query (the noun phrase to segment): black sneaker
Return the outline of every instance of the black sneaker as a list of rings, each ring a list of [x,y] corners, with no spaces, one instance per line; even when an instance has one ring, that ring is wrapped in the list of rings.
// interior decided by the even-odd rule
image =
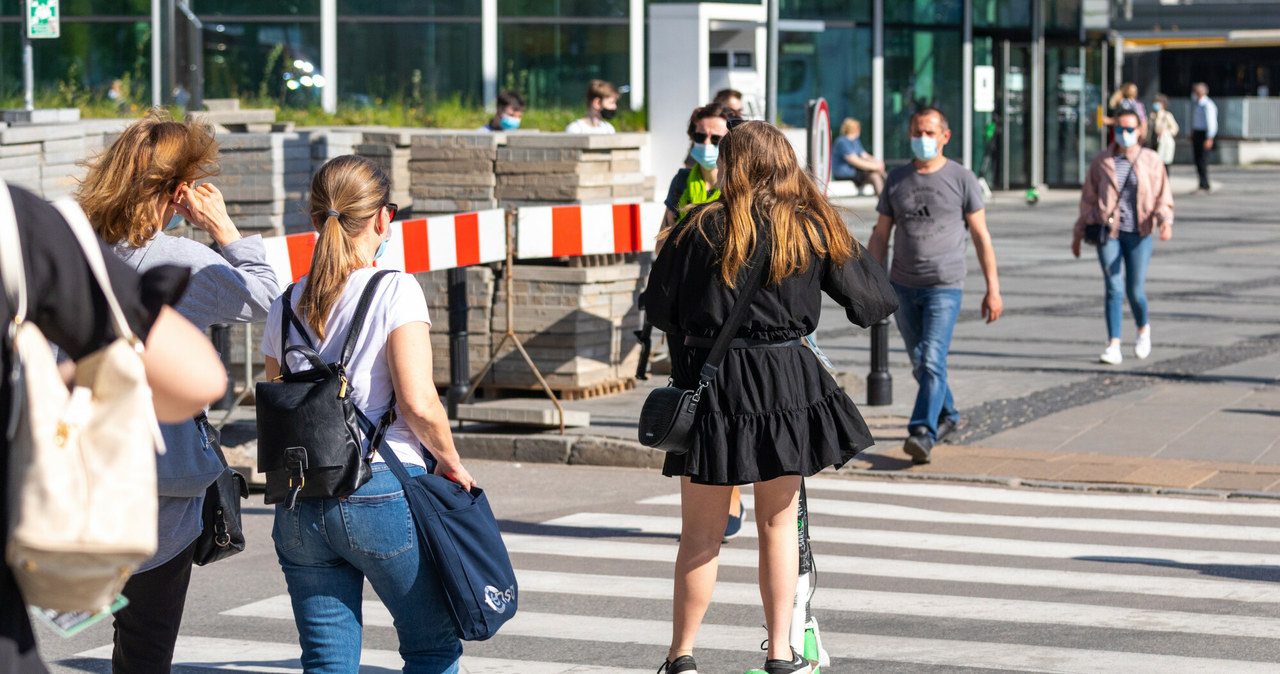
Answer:
[[[697,666],[692,656],[687,655],[676,658],[674,662],[669,660],[665,661],[663,665],[657,670],[657,674],[697,674]]]
[[[906,453],[911,456],[914,464],[928,464],[931,460],[930,455],[934,445],[934,440],[926,433],[920,433],[918,434],[912,434],[905,442],[903,448]]]
[[[943,443],[956,431],[958,424],[958,419],[951,419],[947,418],[939,421],[937,428],[937,433],[935,443]]]
[[[740,509],[739,513],[736,517],[731,515],[729,516],[723,538],[723,542],[726,542],[738,535],[741,531],[745,514],[745,505],[740,502]]]
[[[813,671],[811,662],[792,649],[793,659],[790,661],[770,659],[765,661],[764,670],[767,674],[808,674]]]

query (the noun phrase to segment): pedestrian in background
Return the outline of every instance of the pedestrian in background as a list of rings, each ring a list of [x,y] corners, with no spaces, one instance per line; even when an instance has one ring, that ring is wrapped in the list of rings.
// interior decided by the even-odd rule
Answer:
[[[518,92],[511,90],[504,90],[497,95],[495,113],[489,122],[477,130],[494,132],[503,131],[511,131],[519,128],[522,120],[522,115],[526,108],[525,100]]]
[[[959,413],[947,381],[947,358],[954,328],[960,309],[966,268],[966,228],[973,241],[987,287],[980,311],[989,324],[999,318],[1003,310],[994,251],[987,228],[981,187],[974,173],[943,156],[943,150],[951,135],[945,114],[932,107],[918,109],[909,120],[913,162],[890,172],[877,208],[879,216],[869,241],[870,254],[887,263],[890,235],[894,231],[892,263],[889,276],[900,303],[895,317],[919,386],[903,449],[917,465],[930,462],[933,445],[944,441],[959,423]]]
[[[886,174],[885,164],[869,153],[860,141],[860,121],[847,117],[840,126],[840,135],[832,146],[831,154],[832,160],[832,178],[836,180],[851,180],[858,189],[870,183],[877,197],[882,191]]]
[[[610,121],[617,115],[617,101],[620,94],[616,87],[610,82],[594,78],[588,85],[586,94],[587,110],[586,116],[570,123],[565,129],[566,133],[589,134],[611,134],[616,132]]]
[[[692,657],[696,634],[711,600],[732,485],[753,484],[755,517],[759,539],[759,580],[768,635],[765,671],[769,674],[808,673],[811,663],[791,649],[789,634],[798,570],[797,499],[802,478],[845,463],[874,442],[857,409],[801,339],[817,328],[824,292],[840,303],[851,321],[865,328],[892,313],[897,302],[880,266],[853,239],[845,223],[802,170],[786,137],[769,123],[736,122],[719,143],[722,198],[697,207],[665,234],[666,243],[655,259],[644,301],[651,322],[671,336],[680,335],[684,345],[672,362],[675,387],[695,388],[715,337],[726,321],[754,262],[766,275],[712,383],[702,392],[693,431],[693,445],[684,455],[667,454],[663,474],[681,477],[682,528],[675,570],[672,642],[660,672],[675,674],[700,671]]]
[[[265,318],[268,307],[279,294],[279,285],[260,236],[243,237],[228,215],[221,193],[212,184],[195,185],[196,181],[217,173],[217,143],[207,127],[198,123],[169,121],[164,113],[154,112],[127,128],[102,154],[87,163],[88,172],[76,195],[96,232],[128,266],[143,274],[164,264],[190,268],[191,278],[176,310],[203,332],[216,323],[248,322]],[[115,641],[112,666],[115,673],[168,671],[180,627],[197,538],[202,530],[202,510],[205,492],[223,470],[222,460],[210,449],[195,419],[161,426],[167,452],[157,456],[159,533],[157,554],[139,567],[122,592],[130,603],[114,615]],[[218,252],[191,239],[167,234],[185,220],[212,237]]]
[[[1144,104],[1138,100],[1139,92],[1137,85],[1131,82],[1125,82],[1117,89],[1108,100],[1108,111],[1102,122],[1109,126],[1108,143],[1114,142],[1115,119],[1118,114],[1125,111],[1135,112],[1139,117],[1141,126],[1145,135],[1147,120],[1147,114]]]
[[[1179,131],[1179,126],[1173,114],[1168,108],[1168,97],[1162,93],[1158,93],[1154,98],[1153,111],[1150,117],[1150,128],[1154,138],[1153,147],[1168,171],[1174,160],[1176,149],[1176,138]]]
[[[1160,239],[1165,242],[1172,237],[1173,203],[1168,176],[1158,155],[1151,149],[1142,147],[1138,116],[1132,112],[1125,112],[1118,116],[1116,142],[1092,161],[1083,186],[1078,217],[1073,231],[1072,254],[1078,258],[1087,225],[1104,225],[1107,235],[1106,242],[1097,248],[1105,282],[1105,313],[1109,342],[1099,359],[1106,364],[1120,364],[1123,360],[1121,351],[1122,299],[1126,294],[1138,329],[1133,354],[1140,359],[1147,359],[1152,349],[1145,278],[1153,247],[1152,232],[1158,229]]]
[[[172,268],[154,270],[142,277],[102,246],[103,258],[112,289],[133,332],[146,343],[143,362],[159,422],[172,423],[189,419],[209,402],[223,396],[227,376],[210,342],[186,320],[167,306],[181,296],[188,272]],[[83,358],[117,339],[109,307],[70,227],[54,207],[23,188],[8,187],[16,217],[23,260],[28,307],[27,316],[53,344],[72,359]],[[0,674],[27,674],[47,671],[40,659],[25,603],[8,564],[0,562]],[[9,429],[12,412],[12,349],[0,348],[0,401],[0,428]],[[9,433],[0,433],[0,522],[10,523],[11,514]],[[11,321],[15,312],[6,293],[0,293],[6,323]],[[8,535],[0,536],[0,559],[5,559]],[[169,671],[167,666],[148,671]]]
[[[743,95],[741,91],[730,88],[726,88],[717,92],[712,103],[722,105],[729,109],[732,117],[737,118],[745,118]]]
[[[1210,158],[1208,153],[1213,149],[1218,129],[1218,112],[1216,104],[1208,97],[1209,88],[1205,82],[1193,83],[1192,94],[1195,105],[1192,112],[1191,139],[1194,160],[1199,178],[1197,194],[1207,194],[1211,189],[1208,166]]]
[[[436,473],[470,489],[476,483],[460,461],[433,378],[428,309],[422,289],[412,275],[396,272],[376,289],[363,327],[345,371],[352,384],[351,399],[366,418],[379,419],[393,403],[398,413],[386,432],[383,448],[373,457],[372,478],[347,497],[301,500],[291,509],[277,503],[272,536],[289,591],[302,651],[302,667],[310,674],[348,674],[360,669],[363,588],[366,578],[393,617],[406,674],[449,674],[457,672],[462,649],[434,566],[424,557],[401,483],[388,468],[380,452],[393,450],[411,476],[424,474],[431,463]],[[304,324],[289,332],[294,344],[303,344],[302,328],[324,362],[340,362],[346,337],[365,287],[379,270],[372,266],[389,241],[396,206],[390,203],[390,179],[367,158],[348,155],[329,160],[314,176],[310,188],[310,216],[319,233],[309,273],[296,283],[290,297],[293,311]],[[272,305],[262,340],[267,380],[273,379],[281,372],[283,296]],[[309,369],[308,362],[295,352],[289,364],[294,371]]]

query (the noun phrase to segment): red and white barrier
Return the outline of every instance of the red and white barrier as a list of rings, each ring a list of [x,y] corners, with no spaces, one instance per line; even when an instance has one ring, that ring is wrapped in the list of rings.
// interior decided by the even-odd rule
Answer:
[[[518,212],[516,257],[522,259],[653,251],[665,207],[659,203],[647,203],[554,206],[546,207],[521,207]]]
[[[393,222],[391,235],[387,248],[375,265],[380,268],[401,270],[411,273],[438,270],[504,260],[506,253],[505,213],[500,208],[478,212]],[[264,239],[268,263],[275,269],[278,279],[295,281],[308,272],[317,237],[315,232]]]

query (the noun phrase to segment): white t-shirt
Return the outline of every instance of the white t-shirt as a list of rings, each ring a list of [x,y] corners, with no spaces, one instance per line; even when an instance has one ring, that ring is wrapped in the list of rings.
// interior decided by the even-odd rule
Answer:
[[[566,133],[589,134],[612,134],[616,132],[611,123],[600,119],[598,126],[592,126],[585,117],[570,123],[566,128]]]
[[[346,367],[353,402],[374,424],[386,410],[394,390],[387,358],[387,342],[391,333],[401,326],[415,322],[430,323],[426,301],[421,287],[411,274],[393,272],[383,279],[375,294],[351,359]],[[329,313],[324,340],[319,342],[303,316],[298,316],[322,359],[327,363],[338,362],[357,305],[366,285],[378,269],[371,267],[354,271],[348,279],[345,289]],[[425,465],[418,440],[402,415],[398,415],[386,434],[386,443],[404,464]],[[263,353],[279,361],[281,354],[281,324],[283,312],[281,295],[271,306],[261,346]],[[296,310],[307,280],[305,276],[297,282],[292,294],[292,307]],[[290,355],[289,366],[295,371],[308,369],[312,366],[295,353]],[[296,327],[290,327],[289,345],[302,345],[306,343],[298,333]],[[374,459],[375,463],[383,460],[379,453]]]

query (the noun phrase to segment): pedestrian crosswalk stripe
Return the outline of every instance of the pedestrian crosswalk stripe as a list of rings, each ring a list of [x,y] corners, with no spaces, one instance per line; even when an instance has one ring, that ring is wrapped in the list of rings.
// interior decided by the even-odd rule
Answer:
[[[303,670],[299,660],[301,652],[300,647],[295,644],[190,636],[178,636],[173,665],[185,669],[194,668],[225,671],[244,671],[268,674],[300,674]],[[470,657],[464,654],[460,663],[460,674],[651,674],[651,669],[633,669],[564,663]],[[404,662],[397,651],[364,649],[361,653],[361,672],[372,674],[400,670]],[[112,646],[108,645],[76,654],[75,658],[111,660]]]
[[[1087,532],[1260,542],[1280,542],[1280,527],[1241,526],[1161,521],[1098,518],[1079,518],[1015,515],[1002,515],[956,512],[862,501],[835,500],[808,497],[807,504],[810,514],[942,524],[1001,526]],[[671,494],[644,499],[639,503],[651,505],[680,505],[680,494]],[[753,507],[753,496],[745,494],[741,498],[748,508]]]
[[[1103,662],[1109,671],[1158,671],[1162,674],[1203,674],[1207,672],[1230,672],[1234,674],[1275,674],[1275,664],[1247,661],[1009,644],[823,632],[823,644],[833,658],[1044,672],[1096,673]],[[497,638],[516,637],[577,640],[606,644],[634,644],[655,646],[655,657],[661,658],[671,639],[671,622],[663,621],[521,611],[503,627]],[[755,648],[764,633],[760,628],[703,624],[699,631],[697,648],[736,651]],[[282,595],[222,613],[228,615],[293,620],[288,595]],[[365,626],[391,627],[391,618],[379,601],[364,602]],[[705,667],[715,658],[701,657]],[[1206,622],[1220,616],[1202,616]],[[717,598],[722,588],[717,584]]]
[[[1115,607],[1084,604],[849,589],[824,587],[810,599],[813,610],[900,615],[945,619],[962,619],[1149,632],[1166,632],[1270,639],[1280,635],[1280,619]],[[517,572],[521,593],[538,592],[600,597],[671,601],[673,584],[672,578],[660,578],[522,570]],[[760,604],[760,590],[756,584],[720,581],[716,584],[713,603],[752,606]]]
[[[1211,500],[1152,495],[1127,495],[1062,492],[946,484],[919,483],[902,481],[886,482],[860,479],[806,478],[805,483],[807,491],[832,491],[851,493],[905,496],[971,501],[983,503],[1151,512],[1179,514],[1239,516],[1280,518],[1280,505],[1241,501]]]
[[[1223,565],[1272,567],[1280,571],[1280,556],[1248,552],[1217,551],[1079,543],[1066,543],[1028,540],[1021,538],[1000,538],[819,526],[811,525],[812,540],[833,544],[857,545],[993,555],[1122,562],[1160,566],[1193,565]],[[566,526],[597,530],[610,529],[617,536],[660,533],[677,536],[681,527],[680,517],[670,517],[595,513],[578,513],[544,522],[549,526]],[[740,535],[753,538],[757,533],[750,527],[744,527]]]
[[[883,559],[825,554],[818,544],[817,562],[821,573],[893,578],[899,579],[1064,589],[1259,603],[1280,603],[1280,587],[1264,582],[1232,581],[1194,578],[1050,570],[898,560],[888,563]],[[504,534],[504,540],[510,553],[564,556],[579,558],[674,563],[676,546],[620,541],[513,534]],[[723,567],[758,568],[757,550],[724,546],[720,551],[719,564]]]

